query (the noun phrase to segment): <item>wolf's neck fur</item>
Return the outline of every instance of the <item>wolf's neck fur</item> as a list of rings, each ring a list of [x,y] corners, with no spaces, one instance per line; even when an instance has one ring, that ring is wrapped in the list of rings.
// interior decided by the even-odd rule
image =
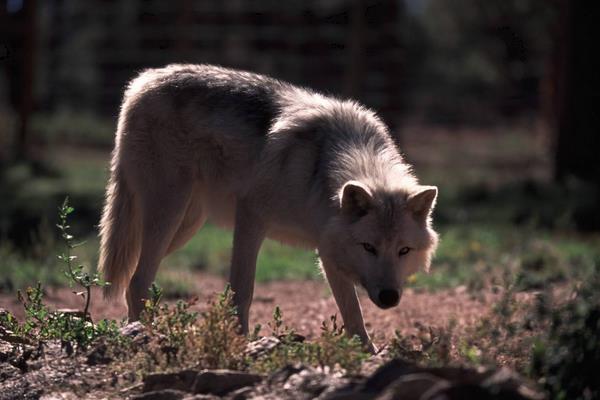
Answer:
[[[346,182],[353,180],[362,182],[374,192],[409,192],[411,188],[417,185],[417,180],[412,173],[409,165],[404,162],[386,126],[374,112],[352,101],[345,101],[319,94],[305,89],[283,85],[278,93],[277,100],[280,111],[272,125],[269,134],[273,137],[286,137],[285,132],[305,138],[318,148],[319,155],[315,169],[319,169],[319,180],[324,183],[327,191],[324,195],[331,200],[338,200],[339,191]]]
[[[359,181],[371,189],[373,193],[408,192],[418,184],[409,164],[405,163],[385,124],[371,111],[353,102],[338,102],[327,117],[330,121],[330,132],[327,136],[330,148],[331,158],[327,166],[327,179],[332,194],[336,199],[340,190],[345,183],[351,180]]]

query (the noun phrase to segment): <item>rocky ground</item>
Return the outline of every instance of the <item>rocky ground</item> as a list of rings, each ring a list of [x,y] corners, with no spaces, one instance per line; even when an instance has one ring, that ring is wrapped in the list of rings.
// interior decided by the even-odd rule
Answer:
[[[449,399],[543,399],[544,395],[531,384],[507,368],[495,369],[467,369],[455,367],[425,368],[397,359],[385,362],[384,354],[375,355],[364,364],[363,372],[348,376],[339,371],[298,365],[288,365],[268,375],[226,370],[198,370],[188,369],[171,373],[155,373],[146,375],[141,383],[135,380],[135,371],[111,370],[111,360],[98,357],[98,347],[81,354],[71,354],[56,340],[36,347],[26,345],[17,350],[7,341],[0,340],[0,400],[30,399],[55,400],[88,399],[188,400],[195,399],[326,399],[330,400],[355,399]],[[279,339],[267,337],[248,345],[249,355],[271,350]],[[139,329],[129,329],[131,335],[139,335]]]
[[[463,288],[428,293],[409,289],[405,293],[400,306],[392,310],[382,311],[373,306],[366,296],[362,296],[363,309],[368,328],[382,352],[365,361],[360,373],[349,376],[339,371],[291,364],[268,375],[222,370],[186,370],[168,374],[147,374],[141,383],[135,372],[114,367],[110,358],[104,358],[101,349],[94,347],[82,353],[72,352],[70,347],[53,340],[40,345],[22,344],[15,346],[15,342],[9,338],[0,341],[0,399],[94,399],[113,398],[136,399],[207,399],[218,398],[241,399],[474,399],[539,399],[544,398],[534,387],[507,368],[481,369],[465,369],[452,367],[424,368],[408,361],[390,360],[386,355],[386,344],[398,329],[405,337],[418,332],[418,326],[445,327],[452,318],[456,321],[455,333],[473,326],[487,314],[501,296],[489,290],[474,294]],[[282,309],[284,322],[309,339],[318,336],[322,322],[338,311],[324,282],[276,282],[257,285],[252,310],[251,324],[263,324],[262,335],[268,335],[267,323],[272,320],[273,309],[277,305]],[[99,292],[94,292],[92,303],[92,316],[95,321],[101,318],[122,318],[126,311],[122,304],[110,304],[103,301]],[[80,299],[67,288],[47,290],[46,303],[55,308],[80,308]],[[206,301],[224,288],[224,281],[217,277],[198,274],[199,308],[205,307]],[[268,337],[248,345],[248,355],[252,357],[278,346],[278,338]],[[0,305],[22,318],[22,309],[14,296],[1,295]],[[124,329],[127,335],[139,335],[141,330],[129,325]]]

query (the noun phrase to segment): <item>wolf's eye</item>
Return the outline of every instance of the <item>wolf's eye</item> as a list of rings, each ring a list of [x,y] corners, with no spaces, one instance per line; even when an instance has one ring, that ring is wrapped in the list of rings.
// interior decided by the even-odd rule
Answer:
[[[400,257],[401,256],[406,255],[411,249],[408,247],[404,247],[400,249],[398,253]]]
[[[361,244],[365,250],[366,251],[372,254],[376,255],[376,250],[374,246],[368,243],[361,243]]]

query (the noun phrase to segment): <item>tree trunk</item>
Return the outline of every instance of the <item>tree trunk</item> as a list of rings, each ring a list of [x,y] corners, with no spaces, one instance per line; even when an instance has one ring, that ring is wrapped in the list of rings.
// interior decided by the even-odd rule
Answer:
[[[600,110],[600,68],[598,42],[600,35],[600,8],[596,0],[561,0],[558,48],[555,53],[556,81],[554,86],[557,99],[554,103],[554,124],[557,135],[555,151],[555,176],[558,181],[565,181],[569,176],[590,182],[600,189]]]
[[[556,181],[566,186],[570,194],[569,204],[576,226],[583,230],[600,230],[600,213],[597,206],[600,201],[600,115],[600,61],[597,40],[600,36],[600,8],[597,0],[560,0],[557,48],[554,55],[554,100],[552,104],[551,124],[555,131],[555,168],[554,173]]]

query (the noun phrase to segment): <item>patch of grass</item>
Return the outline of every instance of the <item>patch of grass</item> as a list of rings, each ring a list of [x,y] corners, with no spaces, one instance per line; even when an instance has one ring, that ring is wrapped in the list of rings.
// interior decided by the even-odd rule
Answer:
[[[163,261],[165,265],[187,266],[197,269],[224,276],[228,273],[233,236],[231,232],[215,226],[209,223],[202,227],[198,233],[181,249]],[[316,265],[316,257],[313,252],[283,245],[272,240],[265,240],[258,257],[257,263],[256,282],[262,282],[285,279],[317,279],[319,275],[319,270]]]
[[[63,107],[51,114],[43,113],[35,114],[32,121],[32,129],[39,133],[40,137],[44,139],[50,144],[67,142],[69,143],[82,145],[109,146],[113,143],[115,123],[109,119],[100,117],[88,111],[75,110]]]
[[[553,399],[596,399],[600,397],[600,384],[597,373],[600,368],[600,295],[598,291],[600,284],[600,259],[596,274],[577,288],[569,301],[557,307],[544,297],[540,297],[535,312],[530,318],[530,324],[536,324],[542,333],[537,339],[533,347],[531,364],[531,373],[545,385]]]
[[[12,248],[7,243],[0,246],[0,292],[15,293],[17,289],[31,286],[35,286],[37,282],[42,281],[51,286],[59,286],[67,283],[66,278],[60,273],[54,256],[45,257],[41,258],[27,257]]]
[[[441,229],[441,242],[430,274],[418,273],[411,281],[410,286],[431,290],[462,285],[472,289],[478,289],[484,286],[501,284],[504,275],[507,271],[518,276],[517,289],[537,289],[549,283],[564,282],[570,279],[581,279],[593,273],[595,260],[600,256],[600,237],[594,236],[579,237],[546,231],[526,229],[516,229],[503,226],[465,225]]]
[[[65,286],[69,280],[61,273],[62,267],[55,254],[60,253],[62,246],[56,240],[47,227],[47,223],[44,223],[43,227],[33,240],[28,252],[24,252],[11,246],[7,241],[0,244],[0,292],[15,293],[17,289],[21,289],[34,286],[39,282],[44,282],[45,287]],[[72,249],[72,255],[77,256],[81,263],[86,265],[86,271],[91,272],[97,264],[98,254],[98,239],[95,235],[78,244],[76,248]]]
[[[157,284],[162,288],[164,297],[168,299],[177,299],[188,298],[199,294],[194,283],[197,278],[190,272],[188,268],[169,268],[166,266],[160,269],[156,280]]]

